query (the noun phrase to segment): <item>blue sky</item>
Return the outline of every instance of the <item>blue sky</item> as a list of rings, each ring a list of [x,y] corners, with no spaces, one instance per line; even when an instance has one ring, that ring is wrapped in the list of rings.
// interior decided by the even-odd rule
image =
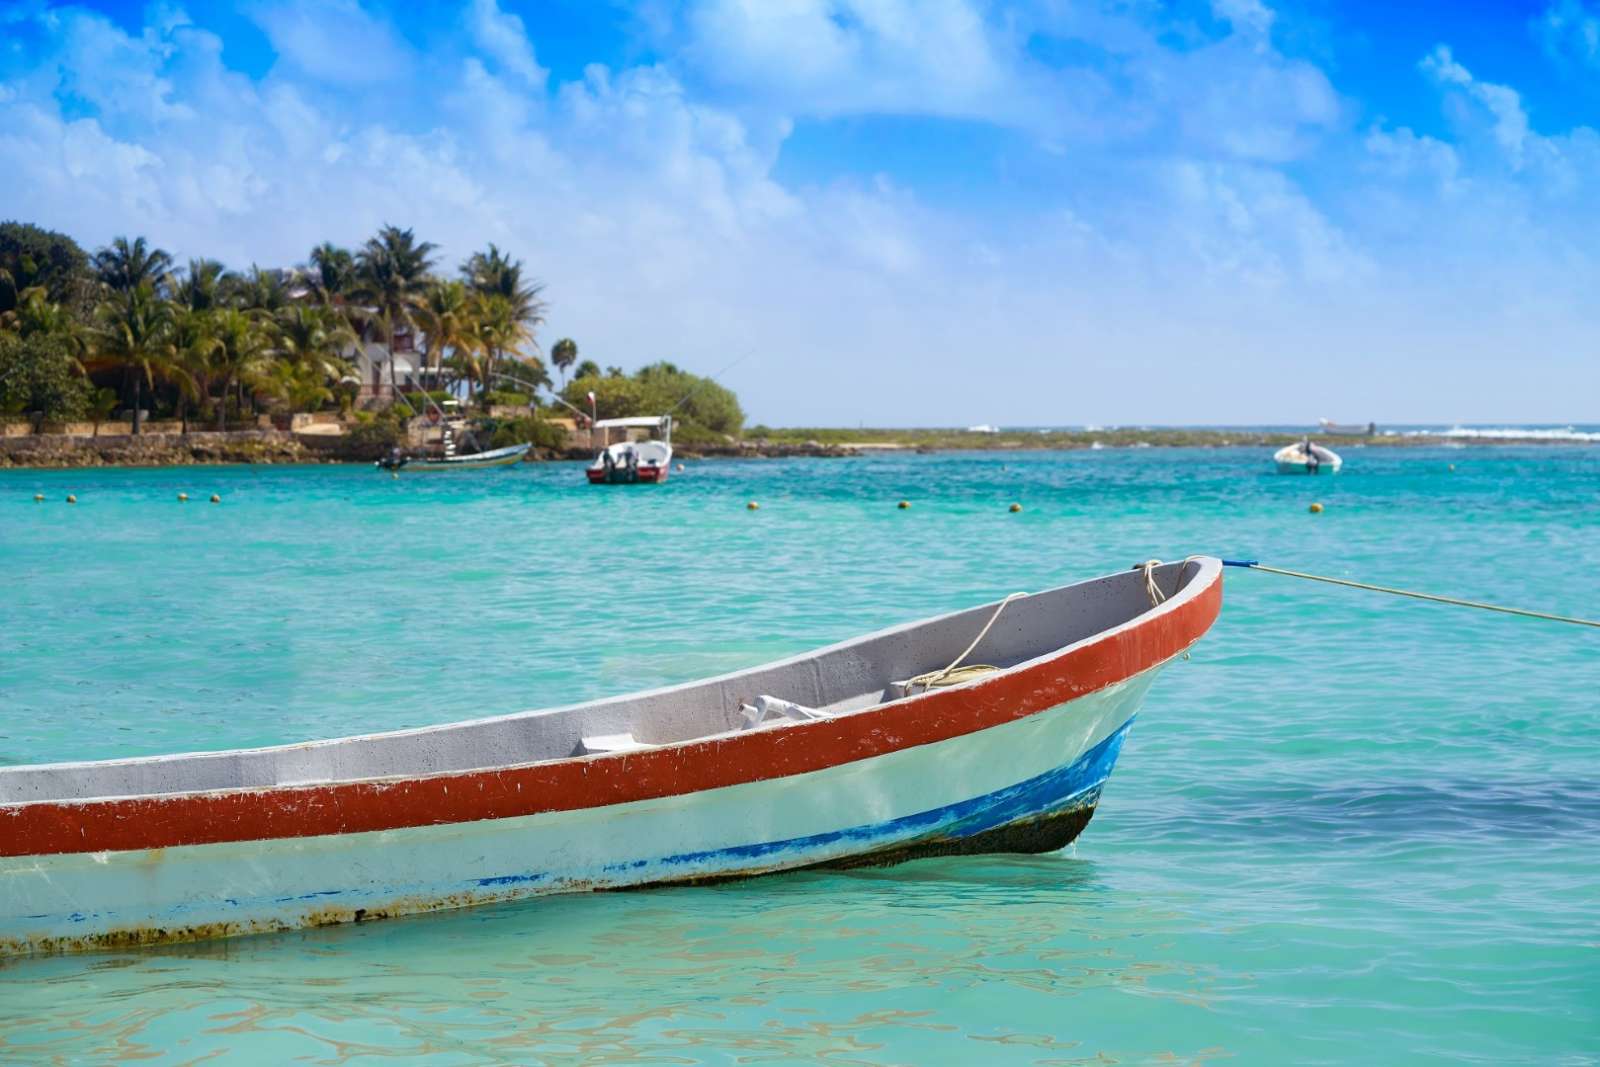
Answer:
[[[748,354],[729,375],[754,419],[776,424],[1019,424],[1352,421],[1597,421],[1600,410],[1600,0],[1359,2],[1084,0],[689,0],[683,3],[486,0],[88,3],[0,0],[0,163],[9,177],[4,214],[64,230],[92,248],[121,233],[141,233],[178,255],[287,266],[324,238],[355,245],[384,221],[413,226],[455,262],[490,240],[515,252],[546,285],[552,311],[543,341],[570,334],[589,358],[630,366],[665,357],[710,373]]]

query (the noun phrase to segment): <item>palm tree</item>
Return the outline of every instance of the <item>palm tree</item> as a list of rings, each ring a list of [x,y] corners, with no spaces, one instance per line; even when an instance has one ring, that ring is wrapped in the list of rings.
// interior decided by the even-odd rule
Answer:
[[[233,306],[254,313],[263,318],[270,318],[289,304],[289,290],[285,284],[283,272],[253,265],[248,273],[233,279],[230,295]]]
[[[322,377],[336,381],[350,370],[341,354],[359,341],[346,320],[332,307],[292,305],[281,310],[276,317],[274,335],[277,354],[292,364],[310,366]]]
[[[216,412],[218,430],[224,429],[227,397],[232,388],[259,373],[270,358],[271,340],[259,322],[243,311],[235,308],[225,308],[216,313],[212,323],[217,343],[210,353],[208,377],[221,383]],[[239,406],[242,413],[242,395]]]
[[[551,351],[551,359],[561,376],[563,389],[565,385],[567,369],[576,363],[579,353],[577,343],[570,338],[562,338],[553,345]]]
[[[427,342],[427,359],[430,369],[437,375],[444,363],[446,349],[462,356],[475,344],[473,297],[465,283],[458,281],[437,281],[428,287],[422,302],[416,313],[416,318]]]
[[[74,350],[74,355],[81,357],[84,349],[82,325],[77,317],[65,305],[50,300],[48,290],[43,286],[33,286],[22,290],[14,308],[0,314],[0,328],[8,329],[23,337],[38,333],[54,334],[65,338]]]
[[[172,322],[172,306],[157,296],[151,281],[145,280],[126,290],[117,291],[97,308],[94,348],[98,361],[123,369],[127,386],[132,398],[133,434],[142,433],[141,385],[153,386],[157,375],[165,376],[171,365],[170,334]]]
[[[252,385],[256,392],[270,397],[286,404],[291,412],[315,410],[332,399],[334,395],[323,372],[313,363],[299,363],[279,360],[260,365],[252,376]]]
[[[356,281],[351,295],[356,300],[374,309],[376,324],[383,332],[388,352],[391,390],[398,392],[395,370],[394,339],[400,327],[415,328],[414,311],[421,300],[433,262],[434,243],[416,240],[412,230],[385,225],[374,238],[368,240],[356,257]]]
[[[131,240],[124,236],[115,238],[110,245],[97,251],[94,257],[94,264],[97,276],[101,283],[117,293],[127,293],[146,283],[153,289],[172,268],[172,259],[169,253],[159,248],[150,248],[143,236]]]
[[[174,298],[183,306],[193,311],[208,312],[221,306],[223,302],[223,293],[233,282],[222,263],[213,259],[195,258],[189,260],[183,276],[174,289]]]
[[[482,403],[487,407],[491,383],[503,358],[514,355],[522,365],[520,377],[524,377],[536,384],[548,384],[549,379],[542,362],[536,356],[523,354],[523,348],[532,346],[532,328],[518,317],[514,303],[499,293],[479,294],[474,299],[473,331],[476,351],[481,358],[476,364],[483,392]]]
[[[308,263],[300,269],[300,276],[310,298],[316,303],[326,306],[342,305],[356,282],[356,260],[348,250],[337,247],[330,242],[324,242],[313,249],[308,258]]]
[[[213,363],[213,356],[219,344],[213,328],[213,312],[180,304],[173,311],[169,343],[169,352],[172,371],[170,377],[178,392],[178,410],[182,433],[188,434],[189,404],[207,395],[208,383]],[[193,260],[186,284],[196,277]]]
[[[525,341],[533,343],[536,328],[544,323],[547,306],[541,298],[543,285],[538,283],[524,284],[522,276],[523,266],[521,262],[512,260],[491,243],[486,252],[474,253],[461,267],[462,272],[475,292],[484,296],[499,296],[508,303],[511,317],[525,330]]]

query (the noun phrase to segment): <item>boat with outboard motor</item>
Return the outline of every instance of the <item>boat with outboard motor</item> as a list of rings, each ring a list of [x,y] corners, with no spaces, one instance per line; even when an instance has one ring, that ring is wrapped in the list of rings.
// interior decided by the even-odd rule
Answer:
[[[515,464],[530,450],[532,444],[524,443],[502,448],[473,453],[431,457],[426,456],[416,457],[408,455],[396,448],[383,458],[374,463],[378,468],[396,473],[402,470],[409,472],[430,472],[476,470]]]
[[[595,459],[586,470],[590,484],[659,483],[667,480],[673,455],[671,443],[672,416],[668,415],[602,419],[592,423],[600,449]],[[640,436],[633,431],[654,431],[655,436]],[[614,430],[622,431],[620,440],[612,442]]]
[[[479,470],[514,464],[522,459],[531,448],[531,442],[484,450],[479,449],[475,436],[463,419],[445,418],[440,429],[440,455],[410,455],[397,446],[374,463],[376,467],[396,475],[403,470],[411,472],[434,472]],[[458,450],[462,443],[473,450],[463,453]],[[430,421],[439,421],[431,414],[439,410],[435,406],[430,413]]]
[[[1139,706],[1160,668],[1206,634],[1222,602],[1222,561],[1194,556],[938,616],[763,666],[654,691],[453,724],[263,748],[78,763],[0,767],[0,955],[143,945],[366,920],[558,892],[706,881],[809,867],[887,864],[921,856],[1054,851],[1073,841],[1089,822]]]
[[[1342,459],[1337,453],[1323,445],[1313,443],[1308,439],[1281,448],[1273,455],[1279,474],[1317,474],[1322,472],[1337,473],[1342,466]]]

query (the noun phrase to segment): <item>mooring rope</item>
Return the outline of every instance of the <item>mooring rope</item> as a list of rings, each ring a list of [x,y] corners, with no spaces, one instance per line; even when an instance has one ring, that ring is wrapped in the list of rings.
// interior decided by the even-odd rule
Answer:
[[[1510,607],[1414,591],[1295,571],[1266,565],[1254,560],[1224,560],[1222,565],[1259,571],[1432,602],[1479,609],[1487,611],[1596,628],[1600,628],[1600,621]],[[1146,573],[1149,582],[1148,563]]]
[[[1029,596],[1027,592],[1015,592],[1005,597],[968,647],[943,670],[928,672],[914,677],[903,683],[908,695],[918,686],[924,689],[954,685],[982,675],[999,671],[998,667],[986,664],[975,664],[964,667],[959,666],[978,646],[1011,601]]]
[[[1169,595],[1160,589],[1155,579],[1154,570],[1165,564],[1157,558],[1133,565],[1133,569],[1142,571],[1147,596],[1153,608],[1158,607],[1168,599]],[[1172,596],[1177,594],[1184,570],[1190,562],[1204,558],[1200,555],[1190,555],[1179,564]]]

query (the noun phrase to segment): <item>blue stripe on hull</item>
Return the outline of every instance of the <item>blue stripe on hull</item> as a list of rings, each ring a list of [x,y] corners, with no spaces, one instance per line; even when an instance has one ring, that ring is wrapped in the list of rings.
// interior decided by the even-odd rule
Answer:
[[[1072,763],[994,793],[899,819],[809,837],[681,855],[606,869],[608,873],[633,867],[656,866],[668,869],[678,866],[727,870],[735,874],[742,868],[770,868],[777,859],[780,866],[791,866],[783,860],[810,854],[849,855],[881,849],[896,849],[928,839],[953,840],[975,836],[1011,824],[1094,806],[1118,756],[1132,719]],[[854,846],[840,850],[840,843]]]
[[[621,885],[739,875],[794,867],[883,851],[898,850],[927,841],[959,841],[1009,825],[1094,807],[1116,761],[1131,723],[1132,719],[1072,763],[996,792],[904,818],[806,837],[688,853],[606,866],[595,883]],[[542,872],[478,879],[476,884],[483,887],[531,886],[552,881],[550,874]]]

